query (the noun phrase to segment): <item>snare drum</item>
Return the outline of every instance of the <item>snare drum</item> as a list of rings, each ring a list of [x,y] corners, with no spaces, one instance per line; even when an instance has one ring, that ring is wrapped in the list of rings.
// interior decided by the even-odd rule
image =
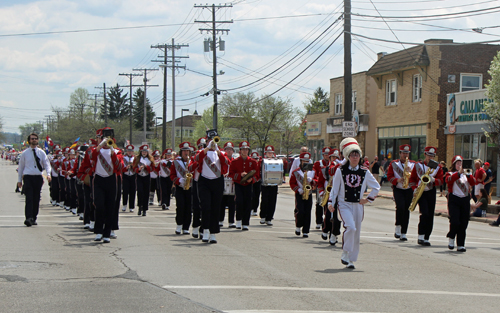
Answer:
[[[235,186],[233,181],[232,178],[228,177],[224,177],[224,188],[223,195],[235,195]]]
[[[278,159],[269,159],[265,158],[267,159],[263,159],[262,174],[262,186],[274,186],[281,185],[283,181],[283,164],[282,160]]]

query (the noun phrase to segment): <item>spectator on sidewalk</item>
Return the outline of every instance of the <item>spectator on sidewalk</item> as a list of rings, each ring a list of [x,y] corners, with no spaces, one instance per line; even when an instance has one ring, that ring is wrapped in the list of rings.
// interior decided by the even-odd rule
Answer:
[[[475,202],[477,202],[477,198],[480,194],[480,190],[484,188],[484,182],[486,178],[486,174],[485,170],[481,167],[482,165],[482,160],[480,159],[476,159],[474,163],[475,170],[474,177],[476,179],[476,183],[472,197]]]
[[[441,161],[440,164],[440,166],[443,172],[443,176],[444,174],[445,176],[448,171],[447,166],[446,168],[446,163],[443,161]],[[440,186],[440,197],[443,197],[445,195],[446,187],[444,184]]]
[[[378,157],[376,155],[374,159],[374,160],[370,165],[370,170],[372,173],[372,174],[377,181],[379,181],[379,173],[380,165],[378,161]]]
[[[488,204],[492,203],[491,202],[491,194],[490,196],[491,183],[494,179],[493,173],[492,172],[490,168],[490,164],[489,162],[485,162],[483,166],[484,171],[485,169],[486,174],[486,178],[484,183],[484,187],[488,196]]]
[[[370,168],[370,164],[369,160],[367,156],[365,156],[363,162],[363,166],[367,168]]]
[[[488,205],[488,194],[487,194],[485,189],[483,188],[484,189],[480,189],[480,198],[476,203],[471,205],[471,209],[474,210],[471,215],[471,216],[478,217],[484,217],[486,216],[486,212]]]

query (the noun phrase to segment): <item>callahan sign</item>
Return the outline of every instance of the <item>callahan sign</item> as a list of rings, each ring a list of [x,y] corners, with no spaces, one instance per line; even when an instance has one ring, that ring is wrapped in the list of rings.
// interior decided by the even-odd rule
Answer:
[[[485,96],[486,89],[472,91],[450,94],[447,95],[447,126],[470,124],[479,124],[486,123],[490,118],[484,111],[484,104],[492,101]]]

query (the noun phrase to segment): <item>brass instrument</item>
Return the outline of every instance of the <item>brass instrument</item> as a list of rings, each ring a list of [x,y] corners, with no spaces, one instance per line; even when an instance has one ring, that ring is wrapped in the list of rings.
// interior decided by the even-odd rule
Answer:
[[[117,148],[117,147],[113,139],[109,137],[103,140],[107,141],[106,142],[106,145],[109,147]]]
[[[311,185],[308,184],[307,178],[307,170],[304,171],[304,176],[302,184],[303,188],[303,192],[302,199],[304,200],[308,200],[310,195],[310,192],[312,189]]]
[[[213,140],[217,145],[219,143],[221,139],[220,138],[219,136],[214,136]]]
[[[324,194],[320,205],[323,207],[327,204],[328,200],[329,199],[332,188],[332,185],[333,177],[334,176],[330,177],[329,181]]]
[[[421,176],[421,183],[417,188],[412,199],[412,201],[409,208],[409,211],[412,212],[414,211],[419,200],[422,195],[425,188],[430,181],[431,180],[429,174],[431,174],[433,169],[429,167],[425,174]]]
[[[185,190],[189,190],[190,188],[191,178],[192,180],[193,175],[191,173],[187,172],[186,171],[184,178],[185,178],[184,189]]]
[[[407,157],[404,165],[403,176],[403,189],[407,189],[409,185],[409,181],[411,174],[411,170],[409,166],[409,158]]]

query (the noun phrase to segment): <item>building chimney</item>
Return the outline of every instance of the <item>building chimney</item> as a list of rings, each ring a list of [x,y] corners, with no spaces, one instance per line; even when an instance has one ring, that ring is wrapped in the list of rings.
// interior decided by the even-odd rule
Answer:
[[[387,52],[380,52],[378,53],[377,54],[377,58],[378,56],[377,60],[379,60],[387,54]]]

